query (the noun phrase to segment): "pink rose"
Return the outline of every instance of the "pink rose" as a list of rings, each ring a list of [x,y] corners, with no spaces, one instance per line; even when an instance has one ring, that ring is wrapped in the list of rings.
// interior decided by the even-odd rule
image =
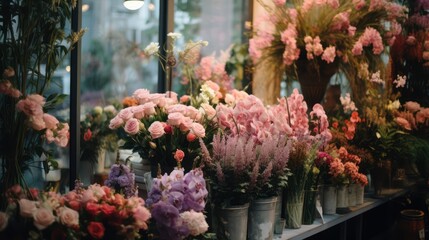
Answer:
[[[76,200],[72,200],[68,202],[68,204],[70,207],[71,208],[74,210],[79,211],[81,206],[81,205],[80,201]]]
[[[140,119],[144,118],[145,114],[145,109],[144,105],[137,105],[139,106],[135,106],[131,107],[131,111],[133,112],[133,117],[139,119]]]
[[[191,130],[197,137],[201,138],[205,137],[205,128],[199,123],[193,123],[191,129]]]
[[[182,150],[178,149],[177,149],[174,155],[174,159],[178,162],[182,162],[185,155],[185,154]]]
[[[23,217],[32,217],[34,212],[36,211],[36,203],[35,201],[31,201],[27,199],[20,199],[19,202],[20,211],[20,215]]]
[[[213,119],[216,115],[216,110],[210,105],[206,103],[202,103],[201,106],[201,107],[204,111],[204,112],[208,119]]]
[[[168,115],[168,122],[167,120],[168,124],[169,124],[173,126],[179,126],[182,122],[183,118],[184,120],[184,115],[182,113],[178,112],[173,112]]]
[[[136,223],[135,221],[136,226],[140,229],[147,229],[147,227],[148,227],[146,222],[150,219],[151,215],[148,209],[142,206],[139,206],[134,212],[134,216]]]
[[[85,204],[85,203],[90,202],[96,202],[98,200],[94,194],[94,192],[90,189],[85,189],[87,190],[83,191],[81,198],[81,202]]]
[[[416,102],[412,101],[408,101],[403,105],[405,109],[413,113],[418,111],[419,109],[420,111],[420,104]]]
[[[186,105],[180,104],[177,104],[169,106],[167,108],[167,113],[171,114],[172,113],[176,113],[176,112],[180,113],[184,115],[187,113],[188,109]]]
[[[34,225],[35,225],[37,229],[42,230],[46,228],[52,224],[55,220],[55,216],[53,215],[52,211],[42,207],[42,208],[37,209],[33,214],[34,221]]]
[[[58,126],[56,125],[60,122],[53,116],[49,114],[45,113],[43,115],[43,119],[45,123],[46,127],[46,128],[50,129],[54,129]]]
[[[116,116],[110,120],[109,128],[112,129],[116,129],[123,125],[124,121],[121,117],[117,116]]]
[[[201,114],[196,108],[192,106],[188,106],[187,108],[187,112],[186,116],[187,116],[196,121],[199,121],[201,118]]]
[[[156,112],[155,106],[156,108],[156,106],[157,105],[152,102],[148,102],[143,105],[144,107],[144,111],[145,115],[154,115]]]
[[[9,216],[5,213],[4,212],[0,212],[0,232],[4,230],[7,227],[8,223]]]
[[[138,89],[133,93],[133,97],[137,99],[138,100],[140,104],[144,104],[145,103],[149,100],[150,92],[149,90],[145,89]]]
[[[64,207],[60,209],[58,217],[60,222],[61,223],[66,226],[69,227],[78,226],[79,224],[79,213],[76,211],[72,209],[65,207]]]
[[[133,135],[137,134],[139,131],[139,127],[140,121],[135,118],[130,118],[125,124],[124,129],[128,134]]]
[[[133,117],[133,111],[132,113],[131,108],[127,108],[120,110],[120,111],[118,115],[119,117],[123,119],[123,121],[126,121]]]
[[[164,125],[160,122],[158,121],[156,121],[152,123],[148,129],[148,130],[150,133],[152,138],[155,139],[162,137],[165,133],[164,129]]]
[[[191,128],[194,121],[190,118],[188,117],[184,117],[182,120],[181,124],[180,125],[180,130],[183,132],[189,131],[190,127]]]

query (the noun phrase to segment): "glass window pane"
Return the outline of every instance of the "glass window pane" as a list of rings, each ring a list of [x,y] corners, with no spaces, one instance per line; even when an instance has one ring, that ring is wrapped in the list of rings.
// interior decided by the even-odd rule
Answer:
[[[82,28],[88,28],[82,41],[81,76],[81,121],[97,106],[105,107],[111,104],[119,106],[123,98],[131,95],[136,89],[145,88],[152,92],[156,91],[158,78],[158,63],[156,58],[147,59],[141,54],[143,48],[151,42],[158,42],[159,12],[159,0],[146,0],[143,6],[137,10],[129,10],[124,7],[123,1],[115,0],[84,0],[82,8]],[[92,174],[97,170],[95,165],[90,164],[91,158],[86,155],[81,157],[80,168],[86,171],[78,171],[78,175],[86,185],[93,179]],[[86,141],[81,139],[81,153],[86,148],[92,151],[98,143],[90,142],[87,135]],[[96,140],[97,130],[88,126],[81,128],[81,136],[89,129],[92,131],[92,139]],[[108,170],[110,164],[108,160],[103,166]],[[112,158],[114,162],[115,153]]]
[[[232,45],[241,43],[246,40],[245,33],[244,24],[247,17],[248,9],[248,1],[242,1],[220,0],[215,1],[211,0],[175,0],[174,25],[174,31],[182,34],[183,38],[179,39],[177,43],[178,48],[183,49],[184,44],[190,40],[195,41],[204,40],[210,43],[201,49],[201,58],[215,53],[215,59],[219,59],[222,51],[227,51]],[[173,80],[173,90],[184,94],[183,86],[180,85],[181,79],[176,78],[181,74],[175,72],[176,79]]]

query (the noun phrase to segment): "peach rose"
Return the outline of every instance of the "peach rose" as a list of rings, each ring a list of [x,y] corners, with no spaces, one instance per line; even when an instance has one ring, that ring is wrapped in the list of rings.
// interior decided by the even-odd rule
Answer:
[[[148,130],[150,133],[152,138],[155,139],[162,137],[165,133],[164,129],[164,125],[160,122],[158,121],[156,121],[152,123],[148,129]]]
[[[197,123],[193,123],[191,129],[191,130],[197,137],[201,138],[205,137],[205,129],[201,124]]]
[[[188,95],[184,95],[180,97],[180,103],[186,103],[190,100],[190,96]]]
[[[46,228],[52,224],[55,220],[55,216],[53,215],[52,211],[42,207],[43,208],[38,208],[33,214],[34,221],[34,225],[35,225],[37,229],[42,230]]]
[[[139,132],[139,128],[140,122],[135,118],[131,118],[125,123],[124,130],[129,134],[134,135],[138,133]]]
[[[185,155],[185,154],[182,150],[178,149],[177,149],[174,155],[174,159],[178,162],[182,162]]]
[[[76,211],[72,209],[65,207],[64,207],[60,209],[58,217],[59,217],[59,221],[63,224],[68,227],[71,227],[79,225],[79,213]]]
[[[27,199],[20,199],[19,202],[20,211],[20,215],[23,217],[32,217],[34,212],[36,211],[36,203],[35,201],[31,201]]]
[[[145,112],[144,114],[145,109],[144,105],[137,105],[139,106],[135,106],[131,107],[131,111],[133,112],[133,117],[139,119],[140,119],[144,118],[145,114]]]
[[[189,132],[186,137],[188,142],[192,142],[196,139],[196,135],[190,132]]]
[[[0,212],[0,232],[4,230],[7,227],[8,223],[9,216],[5,213],[4,212]]]

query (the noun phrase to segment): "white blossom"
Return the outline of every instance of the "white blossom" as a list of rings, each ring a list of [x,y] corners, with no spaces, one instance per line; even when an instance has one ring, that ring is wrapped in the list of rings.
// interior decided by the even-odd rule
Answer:
[[[151,55],[153,55],[157,53],[159,49],[159,43],[152,42],[144,49],[144,53],[150,56]]]

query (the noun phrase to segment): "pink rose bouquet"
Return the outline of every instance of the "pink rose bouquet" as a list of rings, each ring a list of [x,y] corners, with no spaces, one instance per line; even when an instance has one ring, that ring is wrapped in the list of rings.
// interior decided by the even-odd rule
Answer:
[[[176,93],[172,92],[168,92],[163,94],[155,93],[151,93],[145,89],[139,89],[135,91],[132,97],[138,105],[130,106],[123,109],[114,117],[110,120],[110,129],[119,129],[121,138],[125,140],[125,144],[122,147],[138,152],[143,159],[147,159],[151,161],[152,169],[152,176],[156,178],[158,171],[158,164],[162,174],[170,172],[176,167],[175,153],[179,150],[183,151],[183,155],[181,165],[187,171],[191,170],[194,164],[194,160],[199,154],[199,144],[198,139],[202,139],[209,142],[215,128],[214,117],[216,114],[214,109],[211,105],[218,96],[213,88],[208,87],[201,94],[199,99],[180,99],[187,102],[180,103]]]
[[[27,238],[44,240],[45,239],[138,239],[140,236],[140,232],[148,229],[148,221],[152,215],[146,207],[143,199],[134,196],[127,198],[108,187],[102,186],[95,184],[83,189],[78,181],[75,190],[63,195],[53,192],[44,192],[33,189],[26,191],[17,185],[7,191],[8,206],[5,212],[0,212],[0,237],[3,239],[11,239],[18,235]]]

